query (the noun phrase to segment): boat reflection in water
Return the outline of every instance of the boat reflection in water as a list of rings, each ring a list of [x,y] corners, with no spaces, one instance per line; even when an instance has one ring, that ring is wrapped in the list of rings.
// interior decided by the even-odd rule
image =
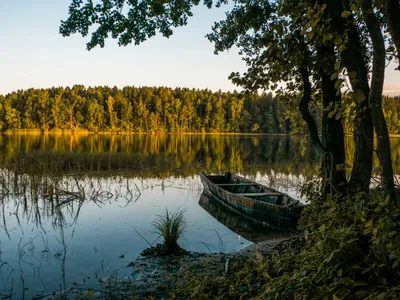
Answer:
[[[203,192],[199,200],[199,205],[207,211],[212,216],[235,233],[251,242],[255,243],[289,236],[293,234],[293,231],[278,230],[273,224],[269,227],[264,226],[260,223],[250,219],[236,212],[225,205],[208,193],[203,191]]]

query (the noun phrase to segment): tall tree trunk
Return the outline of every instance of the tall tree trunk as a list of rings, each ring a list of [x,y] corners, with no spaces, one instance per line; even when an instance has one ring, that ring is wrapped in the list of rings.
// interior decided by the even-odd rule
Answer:
[[[303,119],[307,125],[311,140],[320,152],[324,154],[323,165],[325,172],[323,177],[324,182],[322,191],[324,198],[329,194],[336,192],[345,193],[345,186],[347,182],[345,176],[335,168],[337,164],[341,164],[345,162],[344,140],[343,126],[340,120],[331,119],[327,117],[327,112],[324,111],[323,138],[322,143],[318,135],[318,128],[315,120],[309,110],[309,104],[311,100],[311,94],[312,90],[309,75],[308,64],[309,56],[304,42],[302,46],[303,61],[300,70],[303,83],[303,95],[299,104],[299,110]],[[327,69],[321,68],[320,71],[323,82],[322,87],[323,91],[324,107],[328,106],[330,101],[340,101],[340,96],[336,96],[337,91],[334,87],[334,83],[330,80],[330,76],[326,71]],[[327,56],[323,55],[324,50],[330,49],[321,49],[320,55],[327,59]],[[328,69],[333,70],[333,63],[331,63],[331,69],[328,64]],[[331,55],[334,51],[332,46]],[[324,65],[328,62],[324,61]]]
[[[353,24],[353,19],[351,15],[346,19],[341,16],[342,11],[349,9],[349,0],[343,0],[340,2],[336,0],[326,0],[328,13],[331,18],[331,24],[332,28],[338,35],[343,36],[346,32],[348,36],[348,41],[345,48],[341,53],[342,60],[348,72],[355,72],[356,78],[350,81],[354,91],[361,91],[365,97],[358,105],[356,122],[354,132],[355,150],[353,162],[353,167],[351,177],[349,184],[350,192],[353,194],[361,191],[368,192],[369,188],[372,171],[373,137],[373,126],[371,117],[368,108],[369,83],[368,82],[368,72],[364,58],[360,38],[356,28]]]
[[[369,95],[369,109],[373,120],[374,126],[377,136],[377,154],[382,170],[382,180],[385,196],[389,196],[392,201],[396,201],[396,195],[394,185],[394,181],[390,146],[388,129],[382,109],[382,96],[384,80],[385,64],[385,45],[379,23],[373,11],[371,0],[362,0],[362,11],[373,45],[373,65],[371,83],[371,89]]]
[[[384,12],[386,19],[389,31],[391,35],[396,48],[397,48],[397,54],[398,64],[399,62],[398,70],[400,70],[400,1],[398,0],[385,0],[384,3]]]
[[[323,166],[329,176],[330,181],[325,187],[325,193],[332,193],[332,188],[336,193],[345,194],[347,182],[344,169],[340,167],[345,165],[344,131],[343,128],[342,119],[330,118],[328,117],[329,111],[326,110],[331,103],[341,105],[341,93],[334,87],[335,83],[330,79],[331,75],[334,71],[335,56],[334,54],[334,46],[326,46],[318,48],[318,56],[319,74],[321,78],[323,112],[322,123],[322,143],[329,153],[326,153],[323,163]]]

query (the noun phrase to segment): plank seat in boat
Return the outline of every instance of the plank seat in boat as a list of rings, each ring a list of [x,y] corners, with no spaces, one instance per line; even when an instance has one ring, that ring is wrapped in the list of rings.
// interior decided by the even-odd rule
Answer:
[[[225,187],[234,186],[249,186],[260,185],[257,183],[252,183],[248,182],[250,183],[228,183],[217,184],[215,185],[223,187],[227,186]]]
[[[235,195],[237,195],[245,197],[249,197],[254,196],[252,197],[265,196],[277,196],[282,195],[282,193],[276,192],[265,192],[263,193],[235,193]]]

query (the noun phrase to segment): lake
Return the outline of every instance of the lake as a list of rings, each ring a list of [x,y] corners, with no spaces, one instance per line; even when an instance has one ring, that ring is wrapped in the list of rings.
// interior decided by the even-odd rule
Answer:
[[[152,226],[155,217],[166,212],[184,209],[188,224],[184,237],[178,243],[187,250],[206,252],[227,252],[236,251],[262,239],[278,237],[282,234],[274,230],[259,232],[203,197],[199,172],[220,173],[231,171],[271,186],[298,198],[300,184],[315,174],[320,166],[317,152],[300,137],[244,135],[28,135],[0,135],[0,188],[1,192],[0,231],[0,296],[13,295],[13,299],[28,298],[43,295],[77,284],[85,289],[95,285],[98,279],[117,274],[122,277],[130,277],[133,271],[126,266],[151,244],[156,244],[159,239]],[[400,138],[391,139],[395,171],[400,174]],[[346,144],[351,159],[352,142],[350,138]]]

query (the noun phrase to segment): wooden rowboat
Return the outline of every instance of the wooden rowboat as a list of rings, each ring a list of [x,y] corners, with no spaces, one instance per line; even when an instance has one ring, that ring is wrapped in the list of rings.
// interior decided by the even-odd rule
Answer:
[[[203,173],[200,174],[201,180],[204,186],[204,191],[210,194],[224,204],[245,216],[263,223],[267,226],[272,223],[275,227],[295,227],[300,217],[302,211],[307,205],[287,195],[276,190],[255,182],[246,179],[238,175],[228,172],[223,175],[207,175]],[[274,224],[280,224],[277,226]]]
[[[277,230],[273,228],[266,227],[263,223],[243,215],[230,208],[226,205],[224,205],[214,197],[204,192],[200,195],[199,204],[202,208],[219,222],[240,236],[251,242],[256,243],[268,240],[273,240],[290,237],[293,233],[293,231],[285,230]]]

